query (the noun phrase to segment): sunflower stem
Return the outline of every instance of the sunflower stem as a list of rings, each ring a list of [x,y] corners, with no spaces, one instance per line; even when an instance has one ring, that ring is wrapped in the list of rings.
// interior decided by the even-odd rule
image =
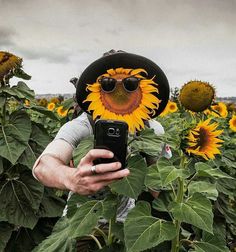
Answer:
[[[176,229],[176,236],[172,241],[172,245],[171,252],[178,252],[180,248],[180,237],[181,221],[177,220],[174,220],[175,225]],[[184,198],[184,179],[182,178],[178,178],[178,186],[176,198],[176,203],[182,203]],[[183,169],[185,168],[186,160],[185,155],[182,153],[181,152],[181,157],[180,168]]]

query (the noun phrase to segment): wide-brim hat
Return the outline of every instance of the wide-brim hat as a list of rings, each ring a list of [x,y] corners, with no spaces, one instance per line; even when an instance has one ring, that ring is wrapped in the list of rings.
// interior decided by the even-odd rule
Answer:
[[[163,111],[167,104],[169,97],[170,90],[168,81],[166,76],[159,66],[155,63],[149,59],[139,55],[123,52],[116,52],[116,53],[101,57],[89,65],[83,72],[79,78],[76,84],[76,98],[79,105],[85,112],[91,114],[91,111],[87,111],[90,103],[84,101],[91,91],[88,90],[86,85],[95,83],[98,77],[106,73],[110,69],[122,68],[131,69],[139,69],[141,68],[145,70],[150,78],[153,78],[153,81],[159,85],[157,87],[159,92],[154,94],[161,102],[157,108],[150,112],[150,118],[153,118],[157,116]]]

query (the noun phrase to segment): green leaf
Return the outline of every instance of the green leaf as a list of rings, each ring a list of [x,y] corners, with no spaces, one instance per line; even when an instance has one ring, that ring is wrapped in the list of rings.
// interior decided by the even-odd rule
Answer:
[[[0,251],[5,251],[4,248],[5,248],[7,243],[11,236],[12,232],[14,228],[14,226],[9,224],[10,223],[4,222],[0,222],[0,238],[1,236],[0,243]]]
[[[76,238],[82,237],[90,234],[97,223],[100,216],[102,212],[102,203],[98,201],[89,201],[84,204],[78,208],[77,212],[73,216],[73,217],[69,219],[66,217],[61,218],[55,227],[52,234],[37,247],[32,252],[43,252],[45,251],[50,252],[54,252],[52,251],[59,252],[57,251],[63,252],[74,251],[75,239]]]
[[[7,159],[13,164],[15,164],[17,160],[27,147],[31,132],[31,122],[29,118],[29,117],[25,111],[16,111],[18,112],[13,112],[10,116],[10,118],[8,124],[4,125],[1,126],[0,131],[0,156],[1,156]]]
[[[6,179],[7,180],[0,181],[0,220],[6,220],[10,223],[26,227],[33,228],[38,220],[37,212],[43,195],[43,186],[39,182],[34,179],[30,170],[18,166],[14,167],[20,169],[20,173]]]
[[[68,196],[67,207],[67,214],[66,214],[68,218],[70,218],[75,214],[78,209],[79,204],[80,205],[84,205],[83,204],[89,201],[91,201],[91,199],[89,197],[70,192]]]
[[[216,244],[212,244],[207,242],[194,242],[193,245],[194,243],[195,252],[230,252],[230,251],[226,246],[222,247],[220,247]]]
[[[151,216],[151,209],[150,205],[146,202],[138,202],[135,208],[130,211],[124,225],[125,242],[128,252],[137,252],[145,250],[153,247],[167,240],[172,240],[176,235],[176,229],[173,223],[162,220]]]
[[[113,194],[109,194],[102,202],[103,208],[103,212],[102,216],[106,219],[108,220],[114,218],[116,216],[118,204],[119,203],[118,196]]]
[[[145,178],[145,182],[144,182],[146,187],[156,190],[160,190],[162,187],[162,185],[159,172],[157,167],[155,163],[154,165],[149,166],[147,169],[147,173]]]
[[[2,90],[3,92],[20,99],[26,99],[30,100],[34,99],[35,95],[34,91],[30,89],[29,88],[24,82],[20,81],[16,86],[8,87],[4,87]]]
[[[23,69],[19,68],[17,68],[14,72],[14,76],[25,80],[30,80],[31,78],[31,76],[24,72]]]
[[[43,197],[42,199],[39,210],[39,213],[38,213],[40,217],[46,217],[50,218],[54,217],[58,217],[62,216],[63,210],[65,207],[66,203],[63,199],[56,196],[53,189],[47,188],[45,186],[44,191]]]
[[[81,159],[86,155],[89,150],[93,149],[93,136],[90,136],[86,138],[81,141],[78,146],[73,152],[73,158],[75,166],[76,167],[77,167]]]
[[[223,178],[234,179],[234,178],[223,172],[219,169],[217,168],[213,168],[207,164],[205,163],[199,162],[195,164],[195,168],[198,176],[210,177],[219,178]]]
[[[72,105],[75,105],[75,101],[74,98],[70,98],[68,99],[67,99],[61,103],[61,107],[62,105],[64,109],[69,109],[74,106]]]
[[[158,156],[161,154],[163,146],[163,138],[162,140],[161,136],[157,136],[154,132],[154,130],[149,128],[145,128],[145,129],[141,131],[139,136],[132,142],[131,147],[133,149],[139,152],[142,152],[147,154],[151,156]]]
[[[54,227],[52,234],[45,239],[45,240],[32,250],[32,252],[46,252],[44,251],[51,252],[75,252],[76,250],[76,241],[71,235],[69,232],[70,228],[70,222],[68,218],[64,217],[60,219],[59,220]]]
[[[174,168],[176,167],[172,165],[170,165],[170,163],[167,159],[163,158],[162,158],[158,160],[157,165],[158,170],[160,175],[161,182],[163,187],[169,184],[178,178],[182,176],[182,170]]]
[[[193,195],[196,192],[202,193],[204,195],[208,198],[214,200],[216,200],[218,196],[218,192],[216,188],[216,184],[213,184],[209,182],[203,181],[193,181],[189,184],[188,189],[189,195]]]
[[[49,143],[52,139],[51,137],[48,133],[46,129],[41,124],[34,122],[32,122],[32,130],[30,138],[39,145],[45,148]]]
[[[0,175],[3,173],[4,169],[3,164],[3,160],[1,156],[0,159]]]
[[[210,233],[214,232],[213,231],[213,217],[212,206],[210,200],[206,198],[206,197],[199,193],[194,193],[187,201],[183,203],[179,203],[173,202],[170,207],[170,211],[171,211],[175,219],[184,222],[191,224]]]
[[[43,106],[31,105],[33,106],[29,107],[29,109],[37,112],[44,115],[49,118],[53,120],[58,121],[60,120],[58,116],[54,113],[46,108],[42,107]]]
[[[130,171],[130,175],[118,181],[114,182],[110,185],[110,188],[117,193],[123,195],[127,196],[131,198],[137,199],[138,196],[141,192],[144,184],[145,176],[147,171],[147,167],[145,162],[143,158],[139,155],[138,155],[131,157],[128,161],[128,167]]]

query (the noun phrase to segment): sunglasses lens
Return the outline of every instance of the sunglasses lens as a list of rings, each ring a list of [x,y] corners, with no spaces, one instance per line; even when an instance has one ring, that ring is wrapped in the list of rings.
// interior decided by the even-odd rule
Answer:
[[[130,92],[137,90],[137,89],[139,86],[139,82],[140,80],[138,78],[134,77],[129,77],[123,80],[123,81],[125,89]]]
[[[116,79],[105,77],[100,80],[102,90],[105,92],[112,92],[115,88],[116,83]]]

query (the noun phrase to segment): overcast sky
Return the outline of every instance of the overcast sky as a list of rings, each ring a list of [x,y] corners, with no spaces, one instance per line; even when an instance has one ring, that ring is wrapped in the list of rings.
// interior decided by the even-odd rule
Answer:
[[[0,18],[0,50],[6,50],[23,58],[24,70],[32,76],[32,80],[26,82],[37,94],[50,93],[75,93],[74,87],[69,82],[71,77],[77,76],[92,62],[101,56],[104,52],[114,48],[142,55],[156,62],[166,74],[171,87],[181,87],[184,83],[195,79],[209,82],[216,87],[217,96],[236,96],[236,0],[162,0],[121,0],[117,1],[107,0],[40,0],[0,0],[1,13]]]

